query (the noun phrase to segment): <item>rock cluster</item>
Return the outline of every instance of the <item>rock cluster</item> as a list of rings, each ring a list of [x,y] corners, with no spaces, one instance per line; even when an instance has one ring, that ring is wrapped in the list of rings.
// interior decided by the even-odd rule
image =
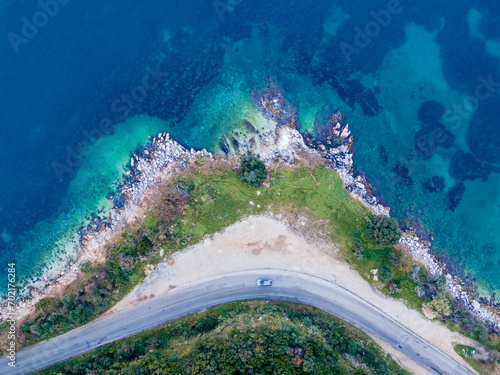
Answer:
[[[348,124],[343,125],[340,121],[337,121],[333,128],[333,135],[335,139],[334,144],[340,145],[335,147],[326,147],[320,144],[319,148],[322,157],[330,162],[329,164],[339,175],[345,188],[354,199],[358,200],[375,214],[389,216],[389,209],[380,204],[378,199],[371,193],[371,187],[363,175],[354,176],[353,171],[353,146],[353,137],[350,132]]]
[[[250,145],[242,145],[243,150],[247,149],[259,155],[260,159],[268,166],[276,162],[280,162],[284,164],[293,164],[297,158],[312,151],[305,144],[302,136],[298,131],[287,126],[276,126],[275,134],[270,134],[266,137],[260,136],[259,138],[260,142],[255,142]]]
[[[463,301],[478,319],[494,329],[500,333],[500,317],[499,312],[492,307],[487,305],[483,305],[478,301],[474,299],[471,291],[467,290],[464,284],[460,278],[447,274],[445,266],[439,264],[432,254],[431,251],[430,243],[423,241],[414,233],[410,232],[405,232],[399,243],[407,253],[411,254],[414,260],[422,264],[432,275],[439,275],[446,274],[447,288],[454,297]]]
[[[123,207],[113,207],[110,211],[110,215],[109,220],[112,228],[124,222],[135,206],[147,192],[159,182],[161,177],[167,177],[175,171],[184,169],[188,167],[190,159],[201,158],[211,158],[214,156],[205,150],[195,151],[194,149],[188,150],[174,140],[166,133],[160,133],[141,151],[133,154],[130,161],[131,167],[127,174],[121,194],[125,202]],[[161,174],[167,172],[167,176]],[[166,172],[167,167],[171,169]]]

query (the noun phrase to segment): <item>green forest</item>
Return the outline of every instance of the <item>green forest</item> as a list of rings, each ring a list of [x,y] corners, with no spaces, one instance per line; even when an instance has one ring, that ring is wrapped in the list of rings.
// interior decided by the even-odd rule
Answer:
[[[82,356],[34,373],[38,375],[83,374],[107,375],[220,374],[331,374],[408,374],[365,334],[333,316],[308,306],[272,301],[242,301],[214,307],[117,342],[97,349]]]

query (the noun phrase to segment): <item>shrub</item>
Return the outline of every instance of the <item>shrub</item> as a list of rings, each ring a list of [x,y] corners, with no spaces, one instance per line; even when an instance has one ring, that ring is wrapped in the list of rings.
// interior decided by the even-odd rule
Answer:
[[[396,266],[397,270],[402,273],[402,274],[407,275],[411,273],[413,269],[414,261],[411,255],[409,254],[403,254],[397,259]]]
[[[195,331],[202,333],[203,332],[208,332],[214,329],[218,324],[218,319],[215,317],[211,316],[207,316],[207,317],[197,321],[194,326]]]
[[[451,305],[446,296],[442,295],[437,295],[432,298],[432,299],[427,305],[434,311],[441,315],[448,316],[451,314]]]
[[[156,232],[160,233],[173,224],[180,216],[184,214],[189,198],[189,190],[185,187],[181,187],[178,182],[177,186],[173,186],[169,183],[164,183],[158,184],[156,193],[152,195],[149,202],[150,210],[149,215],[157,219],[157,225]],[[153,237],[151,233],[147,231],[146,236],[148,237]]]
[[[48,313],[53,311],[59,307],[60,307],[61,303],[60,301],[54,298],[48,297],[47,297],[40,299],[35,305],[35,309],[37,312],[41,312]]]
[[[250,151],[246,154],[241,157],[240,166],[241,173],[240,174],[240,180],[249,184],[252,186],[260,186],[267,176],[267,170],[264,164],[257,156],[253,155]]]
[[[381,282],[385,283],[389,282],[392,278],[393,276],[393,272],[391,267],[387,265],[383,265],[378,271],[378,278]]]
[[[362,258],[364,250],[362,246],[361,240],[357,239],[359,238],[354,238],[352,242],[351,249],[354,253],[354,254],[360,258]]]
[[[366,236],[368,240],[375,242],[379,247],[388,247],[393,246],[398,243],[402,235],[401,231],[396,220],[392,218],[385,216],[375,216],[371,221],[369,228],[366,232]]]
[[[80,268],[83,273],[90,274],[93,272],[93,268],[92,263],[91,261],[85,261],[81,266],[81,268]]]

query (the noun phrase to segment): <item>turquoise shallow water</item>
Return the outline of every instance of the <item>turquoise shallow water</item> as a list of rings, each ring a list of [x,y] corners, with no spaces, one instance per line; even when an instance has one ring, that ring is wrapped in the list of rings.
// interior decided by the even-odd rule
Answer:
[[[112,203],[104,197],[119,186],[131,152],[160,131],[166,131],[186,146],[220,152],[218,145],[225,132],[239,126],[241,118],[257,118],[251,107],[251,92],[265,86],[271,76],[297,111],[302,131],[316,131],[315,120],[328,112],[340,110],[354,133],[356,173],[364,173],[403,227],[414,227],[424,236],[432,237],[436,255],[466,280],[475,280],[483,296],[500,288],[500,241],[498,227],[500,219],[500,126],[498,120],[500,74],[498,70],[500,55],[499,6],[493,2],[447,1],[429,5],[403,1],[315,1],[223,1],[216,3],[201,1],[152,2],[142,6],[126,0],[119,6],[92,1],[84,5],[74,2],[63,5],[28,39],[24,34],[41,6],[29,3],[3,4],[1,55],[0,125],[1,154],[0,207],[0,262],[16,262],[21,281],[42,277],[51,261],[77,256],[71,246],[76,230],[94,214],[103,215]],[[99,128],[111,132],[93,146],[86,145],[90,134]]]

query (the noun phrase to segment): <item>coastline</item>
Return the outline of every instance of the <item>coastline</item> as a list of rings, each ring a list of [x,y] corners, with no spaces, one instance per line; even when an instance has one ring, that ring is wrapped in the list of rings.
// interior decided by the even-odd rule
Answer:
[[[125,183],[120,193],[122,204],[111,207],[107,219],[91,223],[80,234],[80,251],[77,261],[73,263],[68,262],[64,269],[52,280],[45,280],[45,286],[39,289],[30,288],[10,313],[16,316],[16,320],[23,321],[34,309],[35,303],[45,296],[60,294],[65,286],[76,279],[81,265],[88,260],[102,262],[105,258],[105,244],[119,234],[119,230],[128,224],[143,218],[142,201],[151,189],[164,179],[168,179],[174,172],[188,168],[193,159],[208,158],[213,159],[214,155],[204,150],[198,151],[186,149],[165,133],[160,133],[140,152],[132,154],[130,162],[131,169],[127,173]],[[286,111],[284,101],[270,100],[266,97],[259,109],[265,116],[277,122],[274,138],[270,139],[268,133],[259,143],[239,144],[242,151],[251,150],[260,154],[263,161],[269,165],[279,160],[282,163],[293,163],[296,156],[307,154],[324,159],[329,167],[337,172],[350,196],[361,203],[376,215],[389,215],[389,208],[383,206],[371,192],[370,185],[363,176],[353,176],[352,148],[353,138],[347,124],[343,126],[339,112],[332,116],[329,124],[338,143],[330,146],[319,142],[311,148],[311,142],[294,128],[295,117]],[[420,239],[415,233],[406,232],[400,242],[407,253],[411,254],[415,261],[423,265],[432,273],[446,275],[448,289],[454,297],[463,300],[477,318],[500,332],[500,312],[498,308],[483,304],[473,298],[473,294],[465,288],[465,284],[458,278],[451,275],[446,271],[446,265],[439,264],[432,255],[431,244]],[[0,322],[4,321],[7,315],[7,309],[4,299],[0,313]]]
[[[210,158],[214,156],[205,150],[198,151],[186,149],[164,132],[150,138],[151,142],[138,154],[133,152],[130,163],[132,168],[127,173],[127,177],[121,190],[123,204],[113,206],[109,211],[108,217],[103,220],[93,220],[86,228],[82,228],[79,232],[78,257],[75,262],[67,261],[61,268],[56,277],[52,278],[43,277],[45,284],[36,288],[31,286],[19,293],[19,301],[10,308],[7,299],[3,299],[0,311],[0,323],[4,321],[8,316],[15,317],[16,321],[22,321],[33,312],[36,302],[45,297],[60,294],[64,288],[78,277],[81,265],[87,261],[104,262],[105,258],[105,250],[104,245],[118,235],[121,229],[143,216],[141,209],[143,199],[152,188],[175,172],[189,167],[189,161],[198,158]]]
[[[440,264],[432,254],[432,246],[430,242],[422,239],[414,232],[410,230],[405,232],[399,242],[402,245],[405,252],[411,255],[416,262],[421,264],[432,274],[445,275],[447,287],[453,297],[464,301],[472,313],[481,321],[494,328],[496,332],[500,332],[500,308],[481,303],[475,299],[471,290],[467,289],[464,282],[459,278],[449,273],[446,268],[446,264]],[[339,137],[343,138],[348,142],[339,147],[330,149],[322,154],[323,158],[333,161],[332,167],[339,175],[346,189],[351,197],[359,201],[376,215],[389,215],[390,208],[382,206],[376,197],[371,194],[370,185],[363,176],[359,175],[354,177],[353,173],[352,152],[352,137],[348,129],[348,125],[342,126],[338,121],[334,128]]]

